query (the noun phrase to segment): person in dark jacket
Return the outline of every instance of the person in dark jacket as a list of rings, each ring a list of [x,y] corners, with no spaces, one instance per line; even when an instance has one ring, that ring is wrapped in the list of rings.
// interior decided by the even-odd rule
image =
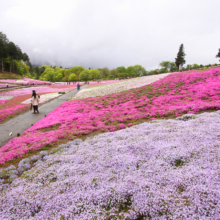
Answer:
[[[77,90],[80,90],[80,84],[78,82],[77,86]]]

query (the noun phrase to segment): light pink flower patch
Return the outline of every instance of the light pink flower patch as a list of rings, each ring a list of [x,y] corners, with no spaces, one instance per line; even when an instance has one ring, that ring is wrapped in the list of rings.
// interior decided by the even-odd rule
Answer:
[[[5,105],[5,102],[8,100],[0,100],[0,105]]]

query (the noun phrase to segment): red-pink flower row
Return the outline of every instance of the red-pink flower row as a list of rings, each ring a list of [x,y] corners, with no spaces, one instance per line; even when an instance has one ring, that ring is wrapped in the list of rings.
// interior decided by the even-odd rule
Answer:
[[[17,157],[21,157],[30,150],[38,150],[45,146],[55,144],[58,139],[64,138],[72,139],[77,136],[99,130],[102,131],[113,131],[124,128],[132,125],[130,120],[149,118],[153,119],[167,116],[168,115],[180,115],[184,113],[193,113],[212,108],[220,109],[220,68],[216,68],[205,72],[175,73],[168,76],[150,85],[130,90],[115,94],[99,97],[70,101],[64,103],[21,135],[21,136],[13,139],[7,144],[0,149],[0,164],[4,164],[5,162]],[[51,131],[43,131],[39,129],[51,127]]]
[[[29,107],[30,106],[26,105],[20,104],[22,105],[19,105],[12,107],[6,109],[0,110],[0,122],[2,122],[10,116],[14,115],[22,111],[29,109]],[[3,102],[8,100],[0,100],[0,104],[4,104],[2,105],[6,104]],[[4,103],[1,103],[2,102]]]

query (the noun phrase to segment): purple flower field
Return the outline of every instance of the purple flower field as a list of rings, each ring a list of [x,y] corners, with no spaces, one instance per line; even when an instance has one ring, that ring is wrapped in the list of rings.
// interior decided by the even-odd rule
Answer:
[[[45,161],[39,160],[33,168],[15,179],[11,184],[0,184],[0,219],[102,219],[220,219],[220,136],[219,132],[220,122],[220,110],[212,113],[204,113],[199,115],[187,114],[176,119],[152,121],[114,132],[101,134],[82,142],[75,140],[59,147],[61,150],[54,154],[45,157]]]

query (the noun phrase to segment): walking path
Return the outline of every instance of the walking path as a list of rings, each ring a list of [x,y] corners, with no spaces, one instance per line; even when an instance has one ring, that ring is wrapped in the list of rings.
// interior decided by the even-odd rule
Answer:
[[[32,111],[29,111],[10,120],[2,124],[0,124],[0,147],[1,147],[6,144],[9,140],[17,136],[18,132],[20,134],[26,130],[41,119],[46,115],[62,104],[64,102],[68,100],[79,91],[75,88],[74,90],[53,100],[52,100],[47,103],[40,106],[39,107],[39,114],[32,114]],[[82,86],[81,85],[81,89],[86,87],[86,85]],[[10,137],[9,135],[12,131],[12,135]]]

